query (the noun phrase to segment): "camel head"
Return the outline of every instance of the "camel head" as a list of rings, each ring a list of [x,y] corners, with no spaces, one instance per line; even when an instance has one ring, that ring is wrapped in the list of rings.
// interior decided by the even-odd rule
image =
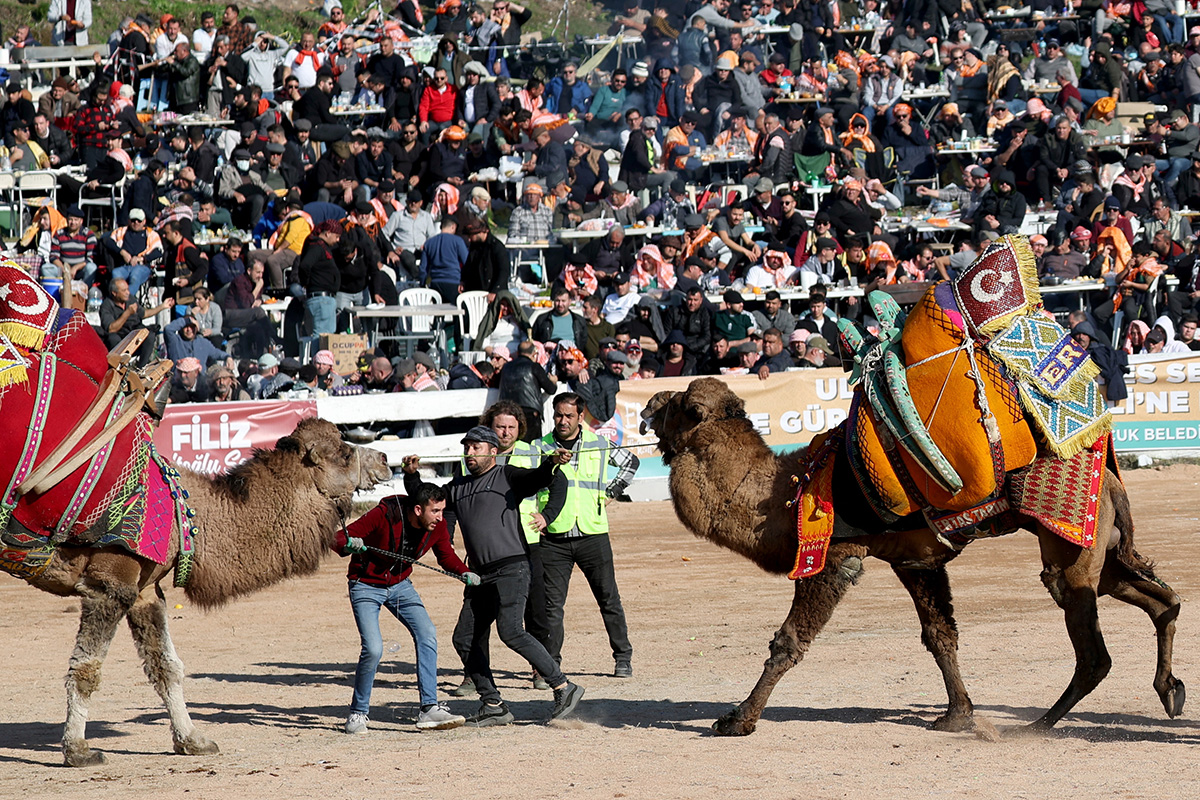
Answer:
[[[660,392],[653,395],[642,413],[642,433],[652,429],[659,438],[659,447],[665,464],[689,442],[694,432],[708,423],[737,419],[746,420],[744,402],[721,381],[715,378],[703,378],[693,381],[684,392]]]
[[[321,494],[329,498],[344,515],[351,511],[354,491],[368,489],[378,483],[391,478],[391,471],[382,452],[345,443],[336,426],[325,420],[310,418],[301,421],[291,434],[278,440],[275,449],[300,455],[306,473]]]

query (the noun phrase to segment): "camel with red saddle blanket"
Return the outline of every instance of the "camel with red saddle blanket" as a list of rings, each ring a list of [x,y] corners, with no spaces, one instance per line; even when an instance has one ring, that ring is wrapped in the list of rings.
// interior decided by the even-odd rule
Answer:
[[[887,563],[911,595],[921,624],[922,638],[942,672],[949,698],[949,709],[932,724],[936,730],[974,730],[989,738],[999,736],[990,722],[976,716],[957,663],[957,633],[946,566],[973,539],[1027,529],[1040,539],[1043,582],[1064,613],[1077,664],[1069,686],[1032,728],[1051,728],[1103,679],[1112,665],[1098,624],[1097,597],[1108,594],[1148,613],[1157,634],[1157,667],[1153,685],[1169,717],[1179,716],[1185,703],[1185,685],[1172,674],[1172,647],[1180,600],[1135,550],[1129,504],[1112,456],[1108,416],[1095,391],[1095,370],[1041,312],[1035,277],[1030,277],[1027,243],[1015,236],[996,242],[957,282],[936,285],[905,319],[883,296],[869,298],[881,328],[870,335],[843,325],[843,345],[855,360],[856,395],[849,419],[805,448],[777,457],[746,417],[743,402],[718,378],[698,379],[684,392],[659,392],[643,412],[643,426],[657,433],[677,516],[691,532],[745,556],[764,569],[796,580],[791,610],[772,642],[762,675],[748,698],[713,725],[723,735],[751,734],[777,681],[801,660],[871,555]]]
[[[81,598],[81,620],[66,679],[68,710],[62,743],[66,764],[78,766],[100,763],[103,755],[90,749],[85,734],[89,699],[99,685],[102,664],[120,621],[127,621],[149,680],[166,705],[175,752],[185,754],[217,753],[217,746],[196,732],[182,697],[183,667],[170,638],[161,582],[173,572],[190,600],[208,608],[316,569],[334,533],[349,512],[353,493],[391,477],[383,454],[344,443],[332,422],[305,419],[271,451],[257,451],[249,461],[216,478],[176,469],[153,449],[151,435],[170,361],[135,370],[128,357],[140,339],[135,336],[110,354],[78,311],[62,310],[26,273],[0,263],[0,441],[0,544],[0,568],[51,594]]]

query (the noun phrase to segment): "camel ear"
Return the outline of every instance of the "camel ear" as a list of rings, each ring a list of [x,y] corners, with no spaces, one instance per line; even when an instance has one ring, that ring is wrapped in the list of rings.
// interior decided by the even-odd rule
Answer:
[[[315,465],[322,463],[324,455],[321,451],[321,442],[312,442],[307,445],[306,452],[306,459],[311,463]]]
[[[743,399],[737,395],[730,392],[725,400],[723,408],[724,418],[731,419],[745,416],[745,405]]]

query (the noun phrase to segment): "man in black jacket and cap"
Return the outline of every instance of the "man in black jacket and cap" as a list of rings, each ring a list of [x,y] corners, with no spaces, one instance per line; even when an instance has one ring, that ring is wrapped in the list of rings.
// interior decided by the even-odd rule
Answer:
[[[1070,121],[1064,116],[1054,117],[1049,133],[1038,144],[1039,159],[1035,167],[1037,189],[1041,200],[1052,203],[1054,189],[1060,187],[1070,174],[1070,170],[1075,163],[1086,158],[1088,148],[1081,134],[1072,130]]]
[[[1116,402],[1124,401],[1129,394],[1123,377],[1129,370],[1127,353],[1114,348],[1099,335],[1091,321],[1083,320],[1075,325],[1071,330],[1072,338],[1080,345],[1086,348],[1093,360],[1100,369],[1100,373],[1105,383],[1106,400]]]
[[[1027,206],[1025,199],[1016,189],[1017,181],[1011,170],[1002,168],[995,171],[992,182],[992,192],[985,194],[975,215],[976,230],[988,234],[994,233],[998,236],[1018,233],[1025,217]]]
[[[463,291],[488,291],[488,302],[492,303],[497,292],[509,289],[511,264],[508,252],[503,242],[493,236],[489,228],[481,220],[474,220],[468,224],[465,233],[468,244],[468,258],[462,270],[462,283]]]

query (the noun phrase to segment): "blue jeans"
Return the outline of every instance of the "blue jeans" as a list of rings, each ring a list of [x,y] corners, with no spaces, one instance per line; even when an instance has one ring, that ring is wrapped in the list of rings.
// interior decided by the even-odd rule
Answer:
[[[1164,185],[1169,186],[1173,186],[1179,175],[1190,167],[1190,159],[1186,158],[1175,158],[1161,159],[1156,159],[1156,170],[1161,174]]]
[[[1171,13],[1169,14],[1157,14],[1151,15],[1156,19],[1162,23],[1167,35],[1168,41],[1172,43],[1184,43],[1186,35],[1186,26],[1185,21],[1181,16]]]
[[[328,296],[324,297],[308,297],[305,306],[305,321],[309,334],[336,333],[337,309],[337,301],[335,297]]]
[[[1099,98],[1111,96],[1107,92],[1098,89],[1080,88],[1079,91],[1083,101],[1087,105],[1093,105]]]
[[[377,669],[382,656],[383,644],[379,622],[380,608],[387,608],[411,633],[416,649],[416,666],[420,704],[424,706],[437,704],[437,651],[436,630],[419,595],[409,579],[387,588],[356,582],[350,582],[349,593],[356,624],[362,641],[362,647],[356,670],[351,712],[365,714],[369,711],[371,690]]]
[[[153,273],[151,269],[143,265],[128,265],[115,267],[112,272],[112,277],[127,280],[129,287],[130,297],[136,299],[140,288],[149,280]]]

